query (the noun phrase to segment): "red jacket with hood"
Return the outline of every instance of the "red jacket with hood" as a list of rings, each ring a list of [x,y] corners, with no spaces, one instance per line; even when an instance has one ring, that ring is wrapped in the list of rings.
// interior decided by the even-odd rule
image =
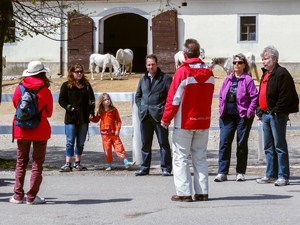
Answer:
[[[214,89],[214,76],[211,68],[204,63],[200,58],[192,58],[187,60],[176,70],[168,95],[164,113],[161,121],[169,124],[174,117],[174,127],[183,129],[192,130],[207,129],[210,127],[211,117],[211,108]]]
[[[23,129],[17,126],[16,125],[16,121],[14,116],[13,125],[13,134],[15,139],[21,139],[28,140],[41,141],[50,139],[51,133],[51,128],[47,118],[51,117],[53,112],[53,98],[51,92],[47,87],[43,87],[37,94],[38,98],[38,109],[39,111],[45,106],[41,114],[41,119],[40,123],[37,128],[29,129]],[[42,80],[34,76],[29,76],[24,79],[22,83],[24,87],[29,89],[36,90],[45,84]],[[19,85],[16,88],[12,99],[14,107],[17,108],[19,100],[21,96],[21,91]]]

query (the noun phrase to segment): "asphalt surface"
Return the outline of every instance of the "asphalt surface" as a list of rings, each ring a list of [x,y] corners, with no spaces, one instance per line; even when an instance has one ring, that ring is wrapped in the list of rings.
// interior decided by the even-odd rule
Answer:
[[[187,203],[170,201],[171,196],[174,192],[173,178],[156,175],[151,175],[143,177],[136,177],[132,175],[123,175],[119,176],[109,175],[93,171],[94,172],[76,172],[65,174],[45,174],[39,195],[46,198],[47,203],[43,205],[28,205],[24,204],[18,205],[8,203],[8,199],[12,193],[14,178],[12,172],[1,172],[0,185],[0,224],[20,225],[45,224],[65,224],[69,225],[82,224],[129,224],[136,225],[145,224],[149,225],[168,224],[209,224],[236,225],[270,224],[274,225],[285,224],[299,224],[300,218],[299,210],[300,204],[300,177],[293,177],[289,186],[281,187],[276,187],[272,184],[256,184],[255,180],[256,176],[247,176],[247,182],[236,182],[234,175],[229,176],[229,181],[221,183],[212,182],[214,177],[210,176],[209,202],[195,202]],[[29,180],[27,178],[24,187],[28,187]]]
[[[264,175],[265,169],[265,161],[257,159],[257,141],[250,137],[249,146],[249,157],[246,182],[235,182],[235,151],[232,152],[232,161],[230,169],[229,181],[216,184],[213,180],[217,172],[217,134],[211,131],[208,149],[209,173],[209,202],[194,202],[190,203],[174,202],[170,200],[175,191],[172,177],[162,177],[159,164],[159,150],[154,139],[152,166],[149,176],[141,177],[134,177],[134,171],[138,169],[138,164],[126,171],[120,159],[119,161],[114,153],[113,170],[109,172],[105,171],[105,163],[100,136],[91,136],[86,143],[84,153],[82,157],[82,163],[88,167],[88,171],[79,171],[68,173],[59,173],[58,168],[64,164],[65,144],[64,136],[60,135],[54,136],[49,140],[44,172],[44,176],[39,195],[46,198],[47,203],[43,205],[16,205],[8,202],[9,197],[13,194],[14,178],[14,171],[0,171],[0,225],[64,224],[68,225],[83,224],[131,224],[135,225],[187,224],[239,225],[266,224],[274,225],[285,224],[299,224],[300,218],[299,209],[300,205],[299,144],[297,135],[291,134],[289,138],[291,162],[291,184],[284,187],[276,187],[272,184],[256,184],[255,179]],[[0,135],[0,158],[11,159],[16,159],[16,143],[11,143],[10,135]],[[122,136],[129,159],[132,159],[132,137]],[[28,170],[24,187],[28,191],[30,170]]]

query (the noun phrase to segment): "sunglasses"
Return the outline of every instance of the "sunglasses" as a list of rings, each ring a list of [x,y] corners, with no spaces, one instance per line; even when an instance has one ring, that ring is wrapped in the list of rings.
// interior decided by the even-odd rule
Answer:
[[[110,99],[105,99],[102,101],[110,101]]]
[[[77,74],[81,73],[82,75],[83,71],[84,70],[77,70],[79,71],[75,71],[73,72]]]
[[[234,60],[233,65],[239,64],[240,65],[245,63],[242,61],[235,61]]]

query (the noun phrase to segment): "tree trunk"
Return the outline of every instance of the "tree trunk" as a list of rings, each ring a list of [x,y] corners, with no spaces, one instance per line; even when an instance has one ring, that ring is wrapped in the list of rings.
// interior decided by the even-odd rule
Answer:
[[[2,93],[2,89],[3,69],[2,60],[3,54],[3,48],[5,37],[6,35],[13,16],[13,11],[12,0],[1,0],[0,3],[0,103],[1,105]]]

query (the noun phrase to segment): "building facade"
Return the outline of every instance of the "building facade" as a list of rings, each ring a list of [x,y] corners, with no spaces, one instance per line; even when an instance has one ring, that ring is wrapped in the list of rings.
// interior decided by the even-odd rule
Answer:
[[[78,13],[72,15],[73,22],[64,28],[61,36],[54,38],[63,40],[67,39],[71,41],[53,41],[40,36],[27,38],[23,41],[4,45],[4,55],[7,61],[7,66],[4,70],[4,75],[19,75],[30,60],[40,60],[50,67],[52,74],[66,73],[68,66],[75,62],[81,62],[88,71],[89,55],[93,53],[108,53],[115,54],[119,48],[131,48],[134,53],[133,72],[143,72],[145,68],[144,61],[146,54],[153,53],[157,54],[159,59],[159,65],[165,72],[174,73],[174,54],[179,50],[183,50],[183,43],[186,38],[195,38],[205,50],[205,61],[209,62],[213,57],[231,57],[233,54],[251,52],[255,55],[259,67],[261,61],[260,53],[265,46],[273,45],[278,49],[280,54],[279,61],[290,70],[293,76],[300,76],[300,47],[298,43],[300,39],[300,1],[294,0],[200,0],[141,0],[137,1],[113,0],[95,0],[93,1],[85,1]],[[85,12],[89,16],[83,16]]]

